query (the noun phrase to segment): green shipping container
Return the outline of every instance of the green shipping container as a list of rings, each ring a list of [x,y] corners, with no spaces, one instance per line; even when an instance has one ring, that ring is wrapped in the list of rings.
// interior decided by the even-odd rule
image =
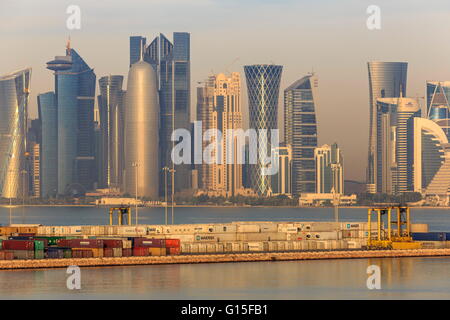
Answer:
[[[64,253],[64,258],[72,258],[72,251],[71,249],[67,249],[63,251]]]
[[[39,251],[44,250],[44,241],[39,240],[35,240],[34,243],[34,249],[35,251]]]
[[[45,250],[35,250],[35,259],[43,259],[45,258],[44,251]]]

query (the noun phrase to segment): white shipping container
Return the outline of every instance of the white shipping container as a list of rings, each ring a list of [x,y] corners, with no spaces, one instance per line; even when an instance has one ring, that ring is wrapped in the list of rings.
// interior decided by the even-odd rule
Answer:
[[[317,232],[313,233],[313,237],[314,239],[327,240],[339,240],[339,232],[333,231],[324,231],[322,232]]]
[[[248,242],[248,250],[251,251],[263,251],[264,249],[263,242]]]
[[[181,243],[180,246],[180,252],[183,253],[191,253],[191,244],[189,243]]]
[[[268,241],[268,251],[275,252],[273,251],[278,251],[278,243],[274,241],[270,241],[269,243]]]
[[[318,246],[317,245],[317,241],[308,241],[308,250],[317,250]]]
[[[239,224],[241,225],[237,225],[237,232],[240,233],[256,232],[259,233],[260,231],[260,226],[255,224]]]
[[[329,222],[315,222],[311,224],[311,228],[310,231],[317,232],[322,232],[333,231],[337,229],[339,229],[339,225],[335,223]]]
[[[260,229],[261,233],[276,233],[278,232],[278,228],[277,224],[273,223],[261,223],[260,225]]]
[[[243,244],[241,243],[236,242],[232,243],[232,251],[235,252],[239,252],[243,251]]]

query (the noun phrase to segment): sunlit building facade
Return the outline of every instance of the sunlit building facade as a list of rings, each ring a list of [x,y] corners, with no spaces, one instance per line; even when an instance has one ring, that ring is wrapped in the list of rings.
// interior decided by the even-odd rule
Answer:
[[[25,156],[26,148],[28,101],[30,91],[31,69],[25,69],[0,77],[0,187],[1,197],[6,198],[18,198],[24,196],[28,191],[28,185],[22,175],[26,169],[26,160]]]
[[[258,130],[267,129],[267,141],[263,140],[263,135],[259,134],[257,148],[259,153],[269,157],[272,149],[271,140],[271,129],[278,129],[277,121],[279,90],[282,71],[283,66],[275,65],[269,65],[259,65],[243,66],[245,71],[248,95],[248,99],[250,128]],[[271,179],[269,175],[264,175],[263,170],[264,166],[258,158],[258,163],[251,166],[250,177],[253,190],[259,195],[267,195],[270,190],[270,183]]]
[[[296,196],[301,193],[314,193],[316,189],[314,150],[317,146],[317,130],[316,107],[315,101],[318,82],[317,78],[314,74],[310,74],[296,81],[284,91],[284,142],[292,146],[293,162],[293,192]]]
[[[406,95],[407,71],[407,62],[386,62],[374,61],[368,63],[369,93],[369,111],[370,115],[369,130],[369,145],[368,156],[367,179],[367,191],[371,193],[375,193],[379,184],[377,181],[378,174],[377,170],[379,166],[377,162],[377,103],[377,98],[391,98],[403,96],[404,98]]]
[[[336,143],[330,145],[324,145],[315,149],[316,175],[316,193],[329,193],[344,194],[344,181],[343,158],[341,150]]]

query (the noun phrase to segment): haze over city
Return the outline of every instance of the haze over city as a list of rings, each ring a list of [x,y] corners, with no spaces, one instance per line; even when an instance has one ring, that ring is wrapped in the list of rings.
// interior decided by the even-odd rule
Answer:
[[[282,91],[291,83],[313,70],[319,78],[317,106],[319,144],[338,142],[344,153],[346,178],[361,181],[365,180],[369,115],[367,61],[405,61],[409,63],[407,96],[425,97],[425,81],[448,79],[449,62],[447,58],[450,45],[439,37],[440,31],[450,26],[447,17],[450,5],[447,1],[376,1],[381,10],[381,30],[368,30],[366,26],[367,8],[373,1],[257,1],[210,1],[206,0],[130,1],[125,7],[121,1],[96,2],[88,1],[7,1],[0,2],[0,18],[3,29],[9,31],[2,34],[0,73],[5,74],[29,65],[33,70],[30,103],[30,117],[37,117],[36,94],[53,90],[53,75],[44,65],[56,55],[64,53],[66,41],[70,35],[73,46],[94,69],[98,78],[108,74],[127,75],[129,66],[129,35],[142,35],[151,38],[161,33],[169,35],[174,31],[191,32],[191,118],[195,117],[196,96],[194,91],[198,84],[213,73],[238,71],[243,76],[243,65],[259,63],[274,63],[283,66],[280,90],[279,119],[280,129],[283,119]],[[66,29],[66,9],[71,3],[81,7],[81,30]],[[247,94],[243,80],[242,97],[245,127],[248,121]]]

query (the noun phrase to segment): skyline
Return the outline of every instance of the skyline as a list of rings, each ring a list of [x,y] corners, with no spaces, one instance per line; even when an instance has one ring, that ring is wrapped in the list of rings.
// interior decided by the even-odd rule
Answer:
[[[450,4],[443,1],[432,1],[425,4],[411,0],[407,4],[378,1],[382,16],[382,30],[370,31],[366,27],[368,1],[346,1],[338,5],[327,0],[312,4],[301,1],[265,2],[252,7],[253,1],[242,4],[232,1],[226,4],[215,1],[192,1],[188,2],[172,1],[132,2],[134,6],[125,7],[117,1],[109,1],[108,5],[77,1],[82,11],[82,29],[69,32],[65,26],[67,1],[40,1],[38,5],[32,5],[30,1],[3,1],[0,5],[0,17],[9,30],[2,42],[3,52],[8,52],[0,63],[0,73],[4,74],[29,66],[33,68],[30,101],[30,115],[37,118],[36,95],[53,89],[52,75],[45,68],[45,62],[55,54],[62,54],[69,34],[73,46],[89,63],[99,78],[110,74],[127,75],[129,64],[129,35],[140,35],[150,38],[158,35],[160,31],[169,36],[174,31],[191,32],[191,119],[195,114],[197,80],[201,81],[211,74],[211,69],[216,73],[237,71],[243,76],[243,66],[259,63],[273,63],[284,67],[280,87],[281,93],[291,83],[314,69],[319,79],[317,109],[319,145],[337,142],[342,149],[346,160],[346,179],[364,182],[365,178],[369,116],[367,61],[404,61],[409,63],[407,97],[425,96],[426,80],[447,80],[449,75],[444,71],[450,66],[445,60],[447,45],[440,43],[442,50],[434,50],[432,57],[428,50],[439,40],[428,35],[436,33],[434,28],[445,29],[447,22],[441,18],[450,10]],[[244,123],[248,122],[247,90],[243,82],[242,95]],[[279,104],[278,125],[282,131],[283,105],[280,97]],[[152,19],[147,18],[151,11]],[[254,21],[265,21],[260,24]]]

